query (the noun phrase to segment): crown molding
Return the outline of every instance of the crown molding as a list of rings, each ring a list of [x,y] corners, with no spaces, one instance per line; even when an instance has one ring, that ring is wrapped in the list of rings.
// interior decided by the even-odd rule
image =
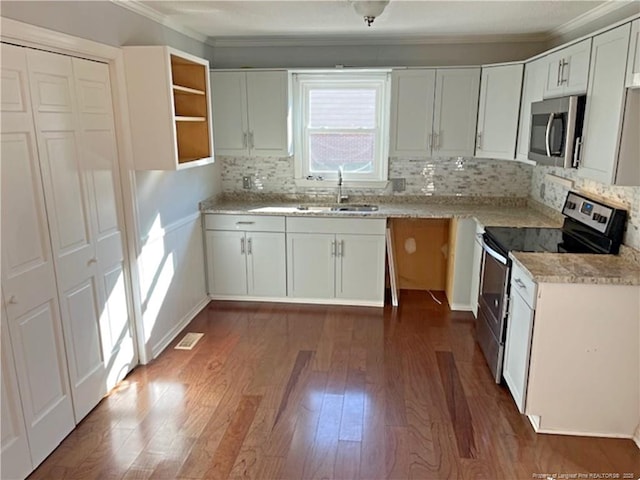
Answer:
[[[137,0],[109,0],[113,3],[117,5],[147,18],[166,27],[185,35],[193,39],[209,45],[207,36],[196,31],[173,19],[169,15],[165,15],[143,4]]]
[[[565,36],[578,29],[587,26],[591,23],[606,15],[638,2],[635,0],[609,0],[562,25],[559,26],[547,32],[549,39]]]
[[[229,48],[236,47],[282,47],[293,46],[302,47],[329,46],[382,46],[405,45],[446,44],[506,43],[504,42],[520,43],[545,42],[549,40],[549,36],[545,34],[490,35],[453,35],[429,36],[404,36],[364,37],[342,36],[322,37],[249,37],[221,38],[209,37],[207,43],[212,46]]]

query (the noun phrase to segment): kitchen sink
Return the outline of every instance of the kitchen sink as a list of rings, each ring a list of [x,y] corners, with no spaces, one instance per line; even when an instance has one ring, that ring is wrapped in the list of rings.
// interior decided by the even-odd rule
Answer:
[[[373,212],[379,209],[378,205],[366,204],[334,204],[332,205],[299,205],[296,209],[300,211],[317,212]]]

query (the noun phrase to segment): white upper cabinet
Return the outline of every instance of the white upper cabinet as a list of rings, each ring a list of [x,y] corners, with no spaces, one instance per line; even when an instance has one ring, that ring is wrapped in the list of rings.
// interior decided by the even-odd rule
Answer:
[[[607,184],[615,183],[618,166],[620,141],[623,122],[623,116],[626,97],[625,78],[629,40],[631,28],[630,24],[626,24],[594,37],[593,45],[583,133],[583,152],[579,168],[579,175]],[[637,143],[637,130],[634,135]],[[635,163],[639,162],[636,156]]]
[[[288,77],[287,71],[276,71],[234,72],[235,71],[211,72],[211,79],[213,126],[217,154],[247,156],[290,156]]]
[[[476,157],[514,160],[515,156],[516,141],[520,104],[523,69],[523,64],[506,65],[486,67],[482,67],[476,146]]]
[[[591,39],[587,39],[558,51],[551,54],[545,57],[546,67],[546,83],[544,93],[545,98],[582,94],[586,93],[589,75],[589,66],[591,50]]]
[[[640,88],[640,19],[637,19],[631,23],[631,36],[630,40],[627,65],[626,86],[634,88]]]
[[[480,78],[481,68],[466,68],[464,69],[438,69],[436,79],[435,105],[434,114],[434,140],[433,148],[434,156],[452,157],[457,156],[472,156],[474,152]]]
[[[164,46],[124,47],[124,53],[129,109],[135,167],[139,170],[175,170],[212,163],[214,159],[209,92],[209,61]]]
[[[392,101],[390,129],[391,134],[390,151],[390,156],[430,156],[432,145],[434,99],[436,76],[436,69],[411,69],[409,70],[393,70],[392,75]]]
[[[525,64],[523,88],[520,110],[520,119],[518,133],[516,160],[529,160],[528,155],[530,136],[531,112],[531,103],[543,100],[544,90],[546,81],[547,67],[546,57]]]
[[[480,68],[453,68],[449,69],[420,69],[394,70],[392,78],[391,149],[391,156],[472,156],[474,148],[480,73]]]

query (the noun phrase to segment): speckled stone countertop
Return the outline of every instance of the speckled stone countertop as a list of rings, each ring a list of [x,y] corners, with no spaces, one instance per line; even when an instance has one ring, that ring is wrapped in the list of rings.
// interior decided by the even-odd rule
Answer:
[[[583,254],[511,252],[509,256],[515,263],[528,272],[537,283],[568,283],[625,285],[640,286],[640,265],[629,255],[605,255]]]
[[[302,205],[314,205],[314,202],[275,198],[262,200],[250,196],[245,201],[232,198],[218,200],[214,199],[201,202],[200,209],[205,213],[278,215],[295,216],[315,216],[337,218],[441,218],[474,218],[484,226],[543,227],[560,227],[562,222],[560,218],[553,218],[527,205],[527,198],[511,198],[427,197],[423,199],[411,198],[394,199],[393,201],[383,201],[373,198],[359,198],[352,203],[374,203],[380,208],[373,212],[335,212],[300,210],[296,207]],[[316,205],[322,205],[321,201]]]
[[[335,212],[299,210],[298,205],[321,205],[329,202],[315,201],[305,198],[285,198],[277,196],[248,195],[244,196],[231,196],[220,199],[211,199],[201,203],[200,208],[203,213],[302,216],[312,216],[338,218],[413,218],[417,219],[440,218],[474,218],[484,226],[529,227],[544,227],[559,228],[562,224],[562,215],[536,202],[522,198],[462,197],[424,197],[364,198],[352,199],[351,203],[372,203],[379,206],[379,210],[374,212]],[[537,283],[564,283],[640,285],[640,252],[623,246],[620,255],[597,255],[511,252],[510,257],[531,275]]]

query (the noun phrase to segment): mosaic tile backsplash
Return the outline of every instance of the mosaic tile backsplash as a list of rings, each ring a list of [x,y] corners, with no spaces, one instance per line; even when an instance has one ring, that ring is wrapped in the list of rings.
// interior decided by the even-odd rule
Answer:
[[[552,180],[547,174],[554,175],[574,182],[572,189],[620,205],[629,210],[627,229],[623,242],[627,245],[636,249],[640,250],[640,187],[616,187],[585,179],[579,177],[577,170],[551,167],[536,166],[533,171],[531,187],[531,194],[532,198],[558,211],[562,209],[569,188]]]
[[[532,167],[523,163],[500,160],[464,158],[429,159],[421,158],[391,158],[389,165],[389,178],[405,178],[407,188],[402,192],[392,192],[391,185],[384,189],[365,189],[345,188],[345,194],[355,196],[386,196],[390,195],[415,196],[462,196],[527,197],[530,190]],[[313,189],[297,187],[294,181],[294,157],[256,157],[218,157],[222,164],[222,185],[224,193],[235,193],[243,191],[242,176],[251,176],[253,184],[253,192],[288,194],[335,195],[336,187],[332,183],[327,187],[320,187]]]

